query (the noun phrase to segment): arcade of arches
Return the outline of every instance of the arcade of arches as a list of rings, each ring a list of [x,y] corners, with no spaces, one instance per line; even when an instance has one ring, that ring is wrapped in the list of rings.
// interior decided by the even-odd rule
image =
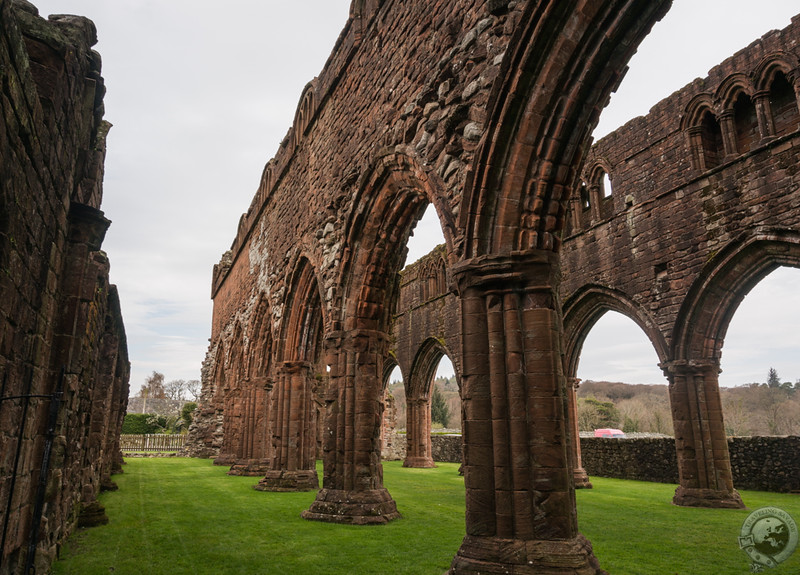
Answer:
[[[604,310],[617,310],[636,320],[653,342],[670,386],[680,470],[676,504],[741,507],[732,482],[717,387],[721,343],[731,315],[746,292],[777,265],[800,265],[798,214],[800,123],[800,20],[748,48],[590,149],[589,135],[636,46],[670,6],[667,0],[614,0],[393,2],[354,0],[349,19],[324,69],[303,91],[295,120],[277,155],[266,164],[259,187],[233,242],[214,271],[212,341],[203,370],[203,405],[191,432],[195,454],[215,454],[236,473],[260,473],[264,489],[316,489],[315,456],[323,459],[322,487],[304,518],[356,524],[385,523],[400,515],[383,483],[380,459],[384,383],[389,367],[400,365],[417,426],[409,430],[409,464],[428,466],[426,399],[436,362],[445,352],[453,361],[461,389],[467,532],[450,572],[601,573],[589,542],[578,532],[574,489],[582,480],[573,406],[576,364],[584,336]],[[417,279],[399,274],[409,233],[429,203],[436,207],[446,244],[414,268]]]

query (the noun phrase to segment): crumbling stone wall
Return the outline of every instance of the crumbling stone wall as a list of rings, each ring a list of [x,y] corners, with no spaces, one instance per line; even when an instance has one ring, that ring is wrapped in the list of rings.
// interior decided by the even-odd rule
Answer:
[[[46,573],[60,543],[76,525],[103,522],[105,515],[95,498],[101,489],[114,487],[109,475],[120,469],[119,434],[127,403],[129,367],[124,329],[116,288],[108,283],[109,260],[100,249],[109,222],[100,210],[105,142],[109,124],[103,121],[103,80],[100,74],[100,56],[90,49],[97,39],[94,24],[83,18],[62,15],[45,21],[28,2],[0,0],[0,269],[0,511],[2,535],[0,574],[29,572]]]
[[[699,420],[712,429],[712,437],[725,437],[716,385],[724,334],[733,311],[747,292],[777,265],[799,266],[800,174],[800,76],[798,44],[800,17],[784,30],[770,33],[711,70],[707,78],[695,80],[655,106],[646,117],[637,118],[595,144],[590,150],[567,212],[560,269],[562,279],[560,294],[565,309],[566,371],[573,382],[584,337],[607,309],[623,313],[639,324],[651,340],[669,380],[674,382],[671,400],[680,443],[687,453],[703,453],[710,438],[693,437],[691,423]],[[458,336],[458,297],[454,290],[428,297],[430,278],[437,251],[402,272],[400,299],[393,326],[394,352],[406,382],[418,377],[414,363],[430,339],[446,341]],[[714,456],[725,477],[732,477],[724,450]],[[707,399],[700,403],[691,401],[694,386],[701,387]],[[687,478],[696,474],[697,461],[683,461]],[[576,482],[586,473],[576,469]],[[717,140],[708,134],[720,132]]]
[[[279,435],[273,431],[270,479],[306,464],[313,411],[297,404],[309,400],[324,408],[323,485],[304,519],[357,524],[385,523],[399,517],[395,502],[381,481],[380,442],[384,370],[392,342],[390,324],[399,296],[399,273],[409,233],[429,203],[434,205],[444,231],[447,274],[459,298],[461,339],[452,359],[461,366],[466,496],[466,537],[450,569],[453,574],[479,570],[557,573],[568,563],[572,573],[597,573],[600,569],[588,542],[578,531],[568,452],[575,439],[565,420],[566,382],[563,372],[558,266],[567,200],[577,178],[598,113],[639,42],[670,5],[667,0],[565,0],[538,2],[507,0],[407,1],[353,0],[350,18],[322,72],[303,90],[294,123],[275,158],[267,162],[258,188],[230,249],[215,269],[212,290],[214,300],[209,367],[203,382],[209,428],[222,409],[223,450],[243,419],[226,414],[226,390],[246,389],[254,371],[246,360],[269,340],[256,329],[264,309],[270,322],[273,388],[269,405],[285,424]],[[298,314],[296,303],[318,301],[318,313]],[[432,341],[423,362],[427,369],[438,351]],[[309,393],[312,381],[320,381],[321,394]]]

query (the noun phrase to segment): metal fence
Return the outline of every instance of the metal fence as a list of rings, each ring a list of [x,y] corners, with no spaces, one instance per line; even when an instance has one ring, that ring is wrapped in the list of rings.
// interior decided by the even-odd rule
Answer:
[[[186,434],[120,434],[120,447],[123,452],[167,452],[178,451],[184,447],[186,439]]]

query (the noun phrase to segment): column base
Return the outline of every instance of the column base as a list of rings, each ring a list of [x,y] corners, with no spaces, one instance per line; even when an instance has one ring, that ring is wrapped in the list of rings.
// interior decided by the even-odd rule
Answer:
[[[403,467],[412,468],[432,468],[437,467],[431,457],[410,456],[406,458],[403,463]]]
[[[214,459],[213,464],[217,466],[229,466],[233,465],[236,461],[235,455],[230,454],[218,454]]]
[[[234,462],[227,474],[234,476],[244,476],[263,477],[270,469],[270,464],[269,460],[263,459],[243,459]]]
[[[94,501],[81,504],[81,508],[79,513],[77,525],[82,528],[108,524],[109,520],[108,516],[106,515],[104,506],[99,501]]]
[[[592,483],[591,483],[587,472],[583,468],[579,468],[574,470],[573,474],[574,484],[575,489],[593,489]]]
[[[679,486],[676,490],[672,503],[679,506],[713,508],[742,509],[746,508],[739,494],[735,489],[731,491],[725,491],[709,489],[691,488],[686,488]]]
[[[377,524],[385,524],[402,516],[397,510],[396,504],[387,490],[383,488],[374,490],[362,491],[351,491],[328,489],[323,489],[318,492],[317,497],[308,510],[302,512],[301,516],[305,519],[325,522],[360,525]]]
[[[253,488],[260,491],[283,492],[297,492],[317,490],[320,487],[316,470],[268,470],[258,484],[253,486]]]
[[[581,535],[572,540],[563,541],[551,540],[527,540],[505,539],[493,537],[478,537],[466,535],[446,575],[471,574],[503,574],[512,573],[519,575],[608,575],[600,567],[597,559],[593,554],[591,543]]]

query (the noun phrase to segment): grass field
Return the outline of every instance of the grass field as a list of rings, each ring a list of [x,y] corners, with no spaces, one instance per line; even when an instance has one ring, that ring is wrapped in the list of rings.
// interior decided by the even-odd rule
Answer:
[[[263,493],[250,488],[259,478],[226,476],[227,468],[213,466],[209,460],[171,459],[129,459],[123,475],[114,476],[121,490],[100,496],[111,522],[107,525],[77,532],[64,547],[52,573],[59,575],[113,574],[117,575],[248,574],[439,574],[446,570],[464,535],[464,489],[455,464],[441,464],[435,469],[405,469],[397,462],[384,463],[384,480],[404,518],[384,526],[357,527],[305,521],[298,515],[312,503],[315,493]],[[670,504],[675,485],[592,478],[595,489],[578,491],[580,530],[592,541],[603,568],[615,575],[716,575],[749,573],[749,559],[738,547],[739,529],[750,511],[678,508]],[[743,491],[742,495],[751,510],[764,506],[781,507],[800,522],[800,496]],[[800,574],[800,551],[769,574]]]

